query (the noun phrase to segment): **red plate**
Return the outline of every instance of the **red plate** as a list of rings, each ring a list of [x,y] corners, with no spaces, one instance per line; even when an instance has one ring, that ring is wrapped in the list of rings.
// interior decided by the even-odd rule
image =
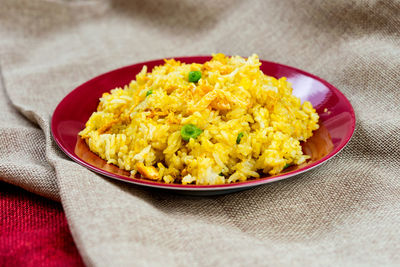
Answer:
[[[82,130],[89,117],[96,109],[102,94],[116,87],[122,87],[134,79],[136,74],[140,72],[143,66],[147,65],[149,72],[155,66],[163,64],[164,60],[154,60],[125,67],[103,74],[83,84],[72,91],[59,104],[52,115],[51,129],[54,139],[58,145],[71,159],[93,171],[112,178],[140,185],[171,190],[184,193],[206,195],[226,193],[248,188],[288,178],[307,171],[321,164],[336,155],[349,141],[355,130],[355,116],[353,108],[347,98],[337,89],[327,82],[311,74],[295,68],[271,62],[261,60],[262,64],[260,68],[266,74],[278,78],[285,76],[292,83],[293,93],[303,101],[309,100],[320,116],[320,127],[311,138],[302,144],[303,152],[312,157],[308,162],[300,166],[294,166],[287,169],[281,174],[232,184],[199,186],[195,185],[168,184],[142,179],[138,177],[129,177],[129,173],[113,165],[107,163],[89,150],[87,146],[78,136],[78,132]],[[197,56],[176,58],[178,60],[185,63],[204,63],[212,58],[208,56]]]

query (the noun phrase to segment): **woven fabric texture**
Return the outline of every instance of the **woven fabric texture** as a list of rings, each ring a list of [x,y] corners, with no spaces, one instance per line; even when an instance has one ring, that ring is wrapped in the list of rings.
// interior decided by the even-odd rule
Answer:
[[[2,182],[0,182],[0,258],[0,266],[30,266],[34,267],[39,266],[84,266],[74,243],[68,228],[67,222],[60,204],[28,192],[18,187]]]
[[[0,0],[0,59],[2,80],[0,111],[0,176],[6,181],[47,197],[61,201],[74,239],[85,263],[90,266],[241,266],[318,265],[322,266],[385,265],[400,265],[400,104],[400,2],[396,0],[282,1],[278,0],[264,1],[125,0],[74,0]],[[49,124],[52,113],[59,101],[75,87],[95,76],[115,68],[147,60],[175,56],[210,54],[215,52],[245,56],[256,52],[261,59],[278,62],[306,70],[332,83],[346,95],[355,109],[357,121],[356,132],[348,146],[337,156],[319,168],[287,180],[228,195],[202,198],[176,195],[118,182],[95,174],[71,161],[57,148],[51,137]]]

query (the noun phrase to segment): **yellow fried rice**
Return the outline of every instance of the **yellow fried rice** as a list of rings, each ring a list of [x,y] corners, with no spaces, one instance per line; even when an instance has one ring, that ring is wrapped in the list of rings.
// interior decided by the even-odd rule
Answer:
[[[91,150],[109,163],[131,172],[132,176],[139,172],[143,178],[168,183],[211,185],[237,182],[260,177],[260,175],[276,175],[289,165],[304,163],[310,157],[303,155],[300,143],[312,136],[312,131],[318,129],[319,116],[308,100],[301,104],[301,100],[293,95],[290,83],[283,77],[278,79],[264,74],[260,69],[261,64],[256,54],[244,59],[239,56],[227,57],[222,54],[215,54],[211,60],[203,64],[185,64],[173,59],[165,60],[165,64],[156,67],[149,73],[145,65],[142,70],[130,84],[103,94],[97,109],[88,120],[85,128],[79,134],[86,142]],[[181,131],[188,123],[200,129],[200,135],[185,141]],[[197,82],[189,81],[189,72],[201,73],[201,78]]]

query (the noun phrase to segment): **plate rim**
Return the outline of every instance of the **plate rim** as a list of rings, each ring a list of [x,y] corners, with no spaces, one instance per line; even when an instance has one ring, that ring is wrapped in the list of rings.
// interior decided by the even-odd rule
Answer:
[[[194,56],[172,57],[168,57],[161,59],[156,59],[140,62],[125,66],[100,74],[76,87],[67,94],[57,105],[53,112],[50,125],[52,138],[60,149],[71,159],[82,166],[96,173],[118,180],[143,186],[155,188],[185,191],[209,191],[237,189],[251,187],[278,181],[292,177],[308,171],[326,162],[338,154],[350,141],[354,134],[356,127],[356,119],[354,109],[347,97],[337,88],[325,80],[315,75],[294,67],[275,62],[260,59],[261,64],[271,64],[288,69],[294,70],[296,72],[316,80],[320,82],[333,91],[341,96],[341,100],[345,101],[351,116],[351,129],[344,137],[341,143],[327,155],[316,161],[299,169],[273,176],[254,179],[240,182],[216,185],[194,185],[172,184],[162,183],[144,179],[132,178],[120,175],[103,170],[83,160],[73,153],[57,138],[55,126],[57,115],[67,99],[78,90],[83,87],[114,72],[118,72],[137,65],[147,65],[162,61],[165,59],[186,60],[190,60],[196,58],[207,60],[213,58],[208,55],[196,55]]]

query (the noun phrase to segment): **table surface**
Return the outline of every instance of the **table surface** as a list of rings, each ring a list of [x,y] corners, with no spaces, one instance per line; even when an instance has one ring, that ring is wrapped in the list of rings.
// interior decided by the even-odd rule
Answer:
[[[17,187],[0,181],[0,266],[84,266],[84,265],[72,238],[61,204],[36,195]]]

